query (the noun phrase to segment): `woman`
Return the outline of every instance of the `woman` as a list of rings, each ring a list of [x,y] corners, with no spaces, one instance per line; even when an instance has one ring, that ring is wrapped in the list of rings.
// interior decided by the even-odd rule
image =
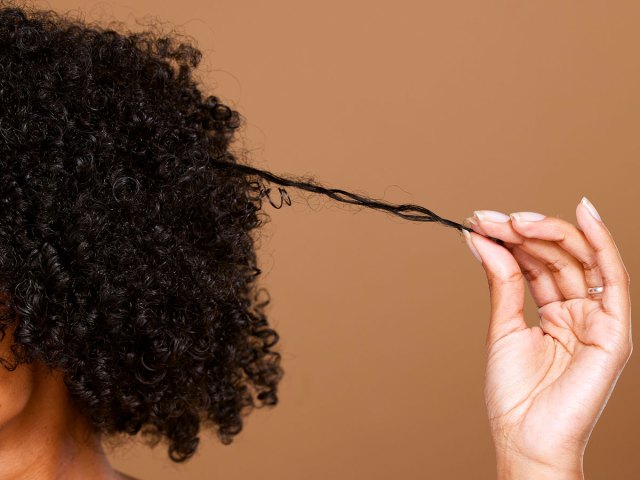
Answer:
[[[311,183],[285,180],[238,163],[228,148],[241,117],[213,96],[204,97],[191,76],[202,54],[185,42],[147,32],[126,35],[46,11],[38,11],[0,0],[0,289],[2,296],[0,379],[0,478],[131,479],[110,466],[101,447],[104,441],[141,432],[150,444],[165,440],[171,460],[186,461],[197,451],[200,428],[213,427],[226,445],[243,429],[242,417],[256,407],[277,404],[277,386],[282,376],[277,334],[268,324],[255,280],[259,275],[251,233],[265,220],[260,201],[268,192],[254,176],[418,219],[403,206],[391,207],[341,191],[323,189]],[[630,352],[628,278],[608,230],[581,205],[576,213],[584,234],[566,222],[548,217],[532,224],[487,211],[479,212],[472,239],[489,277],[493,310],[488,345],[487,400],[501,474],[506,478],[581,475],[581,456],[590,432]],[[541,328],[526,329],[522,318],[523,268],[542,314]],[[605,285],[601,298],[587,298],[586,286]],[[454,224],[416,206],[432,220]]]

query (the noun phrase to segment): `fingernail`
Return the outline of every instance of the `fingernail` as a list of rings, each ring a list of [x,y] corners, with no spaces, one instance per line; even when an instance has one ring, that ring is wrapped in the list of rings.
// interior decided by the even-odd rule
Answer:
[[[586,207],[590,214],[595,218],[600,221],[602,221],[601,217],[600,216],[595,208],[592,203],[588,200],[586,196],[583,196],[581,200],[582,204]]]
[[[481,221],[488,221],[504,223],[509,221],[510,217],[500,212],[488,210],[478,210],[474,211],[474,215]]]
[[[463,229],[463,233],[465,237],[467,244],[472,253],[479,262],[482,263],[482,260],[471,239],[471,235],[467,230]]]
[[[468,226],[477,226],[477,222],[476,218],[472,217],[468,217],[463,221],[463,225]]]
[[[518,222],[529,222],[538,221],[546,218],[545,215],[539,213],[533,212],[516,212],[509,214],[511,218]]]

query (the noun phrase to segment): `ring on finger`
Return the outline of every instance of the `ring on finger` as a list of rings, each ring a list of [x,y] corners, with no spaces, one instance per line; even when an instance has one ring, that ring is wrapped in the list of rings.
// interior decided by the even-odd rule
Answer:
[[[603,290],[603,286],[597,286],[595,287],[590,287],[587,289],[587,293],[591,295],[598,295],[602,294]]]

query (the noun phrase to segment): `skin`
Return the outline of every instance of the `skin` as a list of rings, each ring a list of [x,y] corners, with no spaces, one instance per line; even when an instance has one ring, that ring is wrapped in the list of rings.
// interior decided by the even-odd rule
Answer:
[[[102,480],[137,480],[111,468],[102,448],[100,438],[91,431],[89,420],[73,408],[59,371],[51,371],[38,361],[27,365],[22,364],[12,372],[0,367],[0,455],[0,479],[56,480],[60,479],[79,480],[88,478]],[[13,329],[9,329],[5,337],[0,344],[0,354],[5,358],[11,358],[8,352]]]
[[[594,217],[582,201],[575,210],[579,228],[559,218],[549,217],[536,221],[519,221],[517,213],[506,217],[506,221],[492,221],[488,218],[499,211],[476,211],[474,217],[467,219],[474,231],[504,240],[506,248],[475,233],[466,234],[481,261],[489,283],[491,310],[486,346],[487,357],[484,395],[494,444],[499,479],[584,479],[583,458],[588,440],[632,351],[630,291],[630,278],[609,230],[602,221]],[[529,328],[523,316],[525,281],[538,308],[540,324]],[[587,294],[588,286],[604,286],[603,294]]]

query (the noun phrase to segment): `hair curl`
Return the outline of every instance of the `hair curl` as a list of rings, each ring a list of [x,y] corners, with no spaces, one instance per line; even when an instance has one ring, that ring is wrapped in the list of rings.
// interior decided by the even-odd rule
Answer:
[[[251,232],[267,218],[258,216],[260,185],[212,166],[211,159],[236,160],[228,148],[234,132],[242,123],[239,114],[212,95],[204,98],[190,74],[201,60],[201,52],[187,43],[149,31],[125,35],[107,27],[101,28],[53,12],[8,6],[6,1],[0,4],[0,259],[0,285],[6,293],[0,331],[14,325],[12,359],[1,359],[8,370],[36,359],[62,371],[71,397],[99,433],[142,433],[153,445],[166,436],[170,458],[177,462],[187,460],[197,449],[201,423],[215,424],[222,443],[228,445],[243,427],[242,417],[256,407],[277,404],[277,387],[283,373],[275,347],[279,337],[262,312],[269,300],[258,300],[267,291],[254,285],[259,274]]]

